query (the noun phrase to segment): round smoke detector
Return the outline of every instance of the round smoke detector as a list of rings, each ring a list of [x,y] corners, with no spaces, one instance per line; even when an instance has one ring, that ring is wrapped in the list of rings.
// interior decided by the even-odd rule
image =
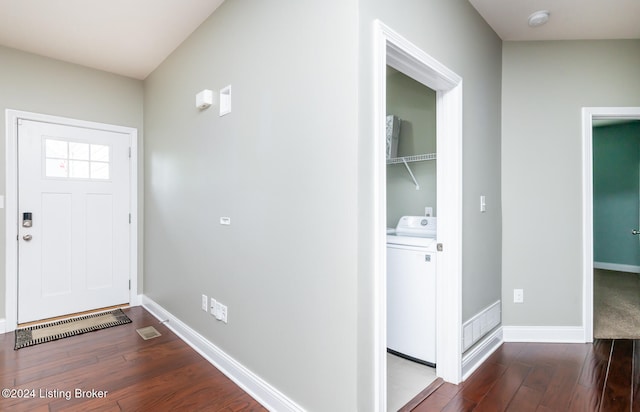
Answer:
[[[531,27],[538,27],[543,25],[549,21],[550,13],[549,11],[545,10],[540,10],[542,11],[537,11],[531,14],[528,18],[528,25]]]

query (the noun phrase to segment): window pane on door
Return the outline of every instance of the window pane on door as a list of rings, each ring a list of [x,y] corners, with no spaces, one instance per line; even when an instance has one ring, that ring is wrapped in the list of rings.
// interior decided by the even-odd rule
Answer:
[[[69,177],[73,178],[88,179],[89,177],[89,161],[81,161],[71,160],[69,163]]]
[[[109,146],[92,144],[91,147],[91,160],[94,161],[105,162],[109,162]]]
[[[89,144],[83,143],[69,142],[69,158],[76,160],[89,160]]]
[[[50,139],[46,139],[45,148],[46,146],[45,155],[47,158],[51,158],[68,159],[68,149],[67,142],[65,141]]]
[[[106,180],[110,179],[110,146],[101,144],[92,144],[48,138],[45,141],[45,176],[55,178],[89,179],[102,180]]]
[[[46,159],[46,173],[45,171],[47,177],[62,177],[66,178],[68,175],[68,167],[67,160],[61,159]]]

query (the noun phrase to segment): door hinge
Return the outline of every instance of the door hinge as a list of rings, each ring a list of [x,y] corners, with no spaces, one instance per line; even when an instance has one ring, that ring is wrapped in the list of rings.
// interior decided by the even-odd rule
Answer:
[[[131,290],[131,280],[129,280],[129,290]]]
[[[437,246],[437,251],[441,251],[439,252],[443,251],[443,245],[442,243],[438,243]]]
[[[130,146],[129,148],[129,158],[133,157],[132,156],[132,150]]]
[[[132,218],[131,213],[129,213],[129,224],[131,224]]]

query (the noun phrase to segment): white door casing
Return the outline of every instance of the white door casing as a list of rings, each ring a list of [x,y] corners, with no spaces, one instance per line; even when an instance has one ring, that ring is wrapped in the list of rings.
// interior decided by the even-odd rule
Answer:
[[[18,322],[22,323],[125,303],[129,303],[129,155],[130,138],[128,134],[28,120],[18,120],[18,212],[19,216],[18,257]],[[27,212],[31,218],[27,227],[22,223]]]
[[[386,411],[387,380],[386,375],[386,165],[385,121],[386,117],[386,65],[390,66],[436,91],[437,141],[437,194],[438,228],[437,241],[445,246],[437,257],[436,337],[437,361],[436,375],[449,382],[460,383],[462,375],[462,163],[462,78],[377,19],[374,24],[374,137],[373,163],[374,167],[374,243],[376,247],[373,259],[375,340],[374,345],[374,381],[375,411]]]
[[[582,310],[583,320],[584,342],[593,342],[593,286],[594,268],[593,262],[594,258],[593,245],[593,120],[617,119],[640,120],[640,107],[583,107],[582,112],[582,187],[583,197],[582,201],[583,229],[583,306]]]
[[[74,275],[44,286],[47,299],[72,291],[75,295],[63,304],[67,313],[102,307],[117,303],[139,304],[137,289],[138,262],[137,251],[137,129],[14,110],[6,110],[6,313],[5,331],[14,330],[18,323],[18,260],[19,256],[33,266],[33,260],[25,246],[37,249],[44,244],[53,244],[58,253],[51,253],[54,249],[48,248],[43,257],[46,264],[35,270],[54,271],[60,277],[60,268],[67,265],[75,269]],[[110,161],[96,152],[93,165],[90,159],[66,159],[71,179],[49,177],[44,179],[45,188],[35,206],[45,205],[44,210],[37,213],[24,208],[34,204],[24,205],[18,210],[18,192],[21,197],[28,196],[23,187],[18,188],[18,168],[19,122],[30,127],[37,123],[54,128],[55,133],[44,133],[57,142],[71,141],[75,149],[91,150],[91,146],[78,145],[84,137],[72,134],[84,129],[84,135],[93,136],[96,150],[108,148]],[[72,237],[81,252],[70,255],[62,242],[53,241],[52,232],[67,238]],[[40,135],[40,144],[34,151],[40,151],[40,176],[46,175],[46,139]],[[113,194],[104,189],[114,177],[125,184]],[[33,212],[33,228],[22,227],[22,212]],[[45,215],[64,203],[72,207],[59,207],[65,212],[56,219],[48,219]],[[124,223],[96,217],[108,212],[124,216]],[[84,177],[83,167],[93,169],[95,179]],[[112,175],[114,164],[124,162],[125,168]],[[66,160],[55,154],[49,157],[53,162]],[[103,172],[107,162],[110,169],[108,180]],[[102,253],[108,245],[113,245],[112,253]],[[29,233],[33,239],[27,243],[22,237]],[[125,201],[112,203],[114,194]],[[74,166],[81,166],[71,171],[71,160],[78,160]],[[80,201],[73,201],[74,196],[84,192]],[[106,286],[111,282],[118,285],[114,290]],[[20,179],[34,179],[20,172]],[[65,190],[65,184],[75,186],[73,190]],[[24,285],[33,287],[34,278]],[[85,223],[79,216],[89,217]],[[24,317],[20,315],[20,322],[26,321]],[[72,154],[71,158],[85,155]]]

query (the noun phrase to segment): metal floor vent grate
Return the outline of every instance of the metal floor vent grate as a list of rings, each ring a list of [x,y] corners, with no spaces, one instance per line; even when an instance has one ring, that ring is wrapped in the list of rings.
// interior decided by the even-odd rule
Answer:
[[[136,330],[139,335],[145,340],[147,340],[155,338],[161,336],[161,335],[153,326],[150,326],[142,328]]]

